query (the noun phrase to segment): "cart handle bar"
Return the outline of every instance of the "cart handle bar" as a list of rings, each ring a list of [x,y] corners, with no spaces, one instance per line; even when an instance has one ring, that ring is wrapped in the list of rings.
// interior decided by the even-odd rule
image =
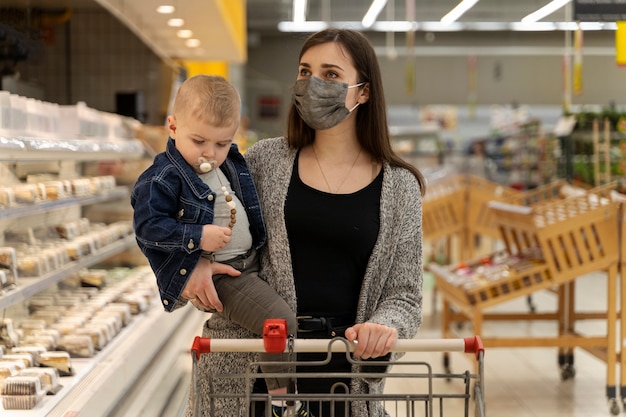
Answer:
[[[484,355],[484,347],[480,336],[474,336],[465,338],[435,339],[399,339],[391,350],[393,352],[454,352],[475,353],[477,360],[481,351]],[[199,360],[201,354],[213,352],[266,352],[263,339],[215,339],[196,336],[190,352]],[[348,341],[342,338],[332,339],[295,339],[293,345],[293,352],[345,352],[347,347],[352,352],[357,343]],[[288,348],[284,348],[283,352],[289,352]]]

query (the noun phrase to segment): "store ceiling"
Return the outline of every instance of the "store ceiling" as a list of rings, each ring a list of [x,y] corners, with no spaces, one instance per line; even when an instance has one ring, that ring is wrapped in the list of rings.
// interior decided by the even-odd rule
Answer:
[[[166,59],[180,58],[191,60],[222,60],[234,62],[245,62],[245,52],[238,51],[219,12],[219,3],[226,0],[23,0],[2,0],[2,7],[77,9],[105,7],[114,14],[141,37],[156,53]],[[480,0],[476,5],[460,18],[459,22],[517,22],[523,17],[546,4],[549,0]],[[247,0],[247,32],[254,35],[277,34],[279,21],[292,21],[292,0]],[[360,22],[370,5],[370,0],[308,0],[306,20],[311,21]],[[457,4],[459,0],[390,0],[380,14],[378,20],[407,20],[407,2],[415,6],[415,22],[437,22]],[[176,30],[166,26],[167,16],[155,13],[156,6],[167,1],[175,5],[179,11],[175,14],[185,19],[185,28],[193,31],[194,37],[200,40],[201,47],[196,49],[185,47],[184,40],[176,37]],[[543,21],[566,21],[566,7],[547,17]]]

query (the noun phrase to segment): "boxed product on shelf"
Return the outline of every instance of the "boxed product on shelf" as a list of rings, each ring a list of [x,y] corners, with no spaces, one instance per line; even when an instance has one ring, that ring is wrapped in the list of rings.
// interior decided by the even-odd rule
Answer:
[[[2,383],[2,402],[4,409],[15,409],[28,410],[33,408],[42,400],[46,393],[41,384],[40,378],[36,376],[20,375],[7,377]]]

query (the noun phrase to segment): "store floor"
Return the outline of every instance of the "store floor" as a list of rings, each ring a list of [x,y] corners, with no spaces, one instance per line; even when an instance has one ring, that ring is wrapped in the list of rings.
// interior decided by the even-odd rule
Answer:
[[[611,417],[606,397],[606,364],[581,349],[574,349],[576,377],[562,381],[555,348],[487,348],[485,354],[485,395],[486,415],[496,417]],[[576,311],[606,311],[606,279],[602,273],[595,273],[577,279]],[[492,322],[485,322],[483,334],[487,336],[556,336],[557,327],[553,322]],[[424,297],[424,323],[417,337],[429,339],[441,337],[440,324],[441,301],[439,296],[434,296],[432,275],[426,275]],[[425,378],[409,378],[400,380],[388,379],[386,393],[427,393]],[[444,373],[442,353],[407,353],[402,361],[424,361],[431,365],[433,373]],[[438,402],[433,405],[434,416],[464,416],[464,401],[456,399],[444,399],[442,411]],[[533,293],[532,300],[537,312],[555,311],[557,298],[551,291]],[[455,374],[474,369],[473,356],[454,352],[451,356],[451,372]],[[606,335],[606,322],[602,320],[582,322],[575,329],[586,335]],[[450,381],[440,380],[433,384],[433,393],[458,394],[462,392],[462,384],[457,380]],[[523,297],[494,308],[494,312],[501,311],[528,312],[527,299]],[[387,408],[393,417],[406,417],[406,400],[394,404],[388,404]],[[171,409],[161,417],[179,417],[182,413],[180,402],[174,413]],[[417,416],[424,416],[424,403],[416,404]],[[471,335],[471,326],[463,326],[460,336]],[[190,363],[187,350],[181,359],[183,363]],[[396,367],[395,372],[416,372],[400,367]],[[469,416],[474,416],[474,410],[470,407]],[[183,402],[183,397],[179,396],[175,400]]]

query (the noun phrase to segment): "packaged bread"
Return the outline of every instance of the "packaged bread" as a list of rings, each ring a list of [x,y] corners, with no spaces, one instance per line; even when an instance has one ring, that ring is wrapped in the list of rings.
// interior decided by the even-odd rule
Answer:
[[[115,337],[121,330],[123,326],[121,317],[117,313],[113,312],[103,313],[99,311],[90,321],[90,323],[95,324],[103,324],[107,326],[109,330],[110,338]]]
[[[20,341],[20,345],[41,346],[47,350],[51,350],[55,349],[57,343],[53,337],[48,335],[41,335],[29,334]]]
[[[57,369],[61,376],[70,376],[74,375],[74,371],[72,366],[70,354],[64,351],[48,351],[39,355],[39,360],[40,366],[48,367],[52,368]]]
[[[15,288],[16,284],[16,279],[15,275],[12,270],[0,268],[0,290],[9,290]]]
[[[58,322],[61,317],[61,313],[57,311],[47,310],[42,309],[31,314],[30,318],[36,320],[41,320],[45,321],[47,325],[49,325]]]

